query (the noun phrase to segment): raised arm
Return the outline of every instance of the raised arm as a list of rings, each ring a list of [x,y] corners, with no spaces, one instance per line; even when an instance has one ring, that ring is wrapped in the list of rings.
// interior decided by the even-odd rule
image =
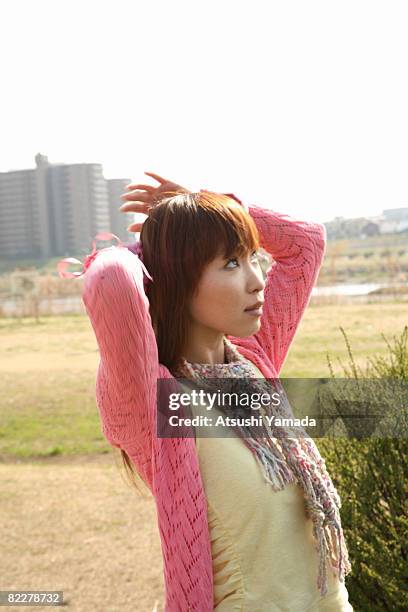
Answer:
[[[96,384],[96,397],[102,423],[102,430],[105,437],[112,445],[125,450],[135,464],[145,481],[151,484],[152,437],[155,431],[156,379],[165,376],[158,362],[158,352],[149,312],[149,304],[143,288],[143,274],[142,265],[138,257],[123,246],[100,250],[84,274],[83,300],[95,334],[100,353],[100,360]]]
[[[278,375],[280,372],[305,310],[310,300],[312,290],[316,282],[323,258],[326,244],[326,230],[323,224],[301,221],[286,215],[257,207],[249,206],[249,212],[257,226],[261,241],[261,245],[273,258],[274,262],[267,274],[264,296],[265,300],[260,331],[254,336],[271,359]]]

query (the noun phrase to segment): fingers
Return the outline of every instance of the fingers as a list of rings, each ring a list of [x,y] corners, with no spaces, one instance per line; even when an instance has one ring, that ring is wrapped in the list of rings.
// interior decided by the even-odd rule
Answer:
[[[119,209],[122,212],[132,212],[148,214],[157,192],[160,191],[160,187],[155,187],[151,185],[131,183],[125,187],[126,192],[120,195],[120,199],[125,202]],[[162,185],[168,183],[168,180],[155,173],[149,172],[145,172],[146,175],[151,177],[157,181]],[[128,226],[128,231],[135,232],[139,231],[142,225],[139,222]]]
[[[142,189],[147,191],[152,192],[156,190],[156,187],[152,186],[153,185],[139,184],[135,184],[132,183],[124,187],[128,190],[135,189]],[[162,184],[169,182],[168,180],[155,173],[147,172],[143,172],[148,176],[150,176]]]
[[[140,232],[143,225],[143,223],[138,222],[140,223],[135,223],[128,226],[127,231],[130,232]]]
[[[120,197],[121,200],[130,201],[128,200],[135,201],[147,202],[151,200],[151,195],[148,193],[141,191],[133,190],[135,191],[130,191],[127,193],[122,194]]]
[[[149,176],[150,176],[159,182],[163,184],[167,182],[170,182],[166,179],[165,179],[157,174],[149,172],[145,172],[143,173]]]
[[[156,188],[150,185],[138,184],[130,184],[125,187],[126,190],[131,190],[142,189],[146,191],[153,192],[157,189]]]
[[[147,212],[151,207],[152,206],[148,203],[140,202],[133,202],[129,203],[126,203],[119,207],[120,212],[135,212],[139,213],[141,212],[147,214]]]

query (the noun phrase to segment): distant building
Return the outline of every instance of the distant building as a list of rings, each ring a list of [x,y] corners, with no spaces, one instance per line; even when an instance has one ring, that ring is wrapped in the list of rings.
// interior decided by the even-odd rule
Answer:
[[[408,227],[408,220],[399,219],[401,220],[393,219],[385,219],[380,222],[380,234],[399,233],[405,231]]]
[[[132,222],[134,217],[134,213],[120,213],[118,209],[124,202],[120,199],[120,195],[125,192],[125,187],[130,183],[130,179],[122,179],[111,179],[107,180],[109,203],[110,222],[111,232],[118,236],[123,242],[131,242],[135,241],[135,234],[127,232],[127,228]]]
[[[385,209],[381,215],[364,218],[355,218],[349,219],[342,217],[336,217],[331,221],[325,223],[328,240],[334,240],[359,237],[364,238],[381,234],[408,232],[408,208]]]
[[[18,170],[4,173],[0,173],[0,258],[12,258],[17,256],[26,257],[41,257],[42,253],[49,251],[49,234],[47,220],[44,224],[44,218],[47,219],[47,214],[44,210],[44,201],[41,196],[36,170]]]
[[[46,156],[37,153],[35,158],[36,168],[0,173],[0,257],[5,259],[22,258],[46,258],[58,256],[81,256],[90,252],[93,239],[98,232],[113,232],[124,241],[129,234],[125,230],[133,218],[133,214],[125,215],[118,210],[120,203],[118,191],[123,192],[124,185],[130,181],[123,179],[105,181],[101,164],[93,163],[65,164],[50,164]]]
[[[383,210],[383,214],[384,218],[388,220],[403,221],[408,221],[408,207],[403,207],[399,208],[387,209]]]
[[[81,255],[89,252],[93,238],[99,232],[110,231],[109,201],[106,181],[100,164],[84,163],[82,164],[70,164],[52,165],[48,167],[47,178],[47,197],[49,205],[49,215],[52,237],[51,243],[53,255],[67,255],[72,254]]]

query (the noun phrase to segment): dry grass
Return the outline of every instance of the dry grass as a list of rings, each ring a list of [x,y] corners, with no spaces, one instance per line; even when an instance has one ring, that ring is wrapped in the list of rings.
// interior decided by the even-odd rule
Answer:
[[[145,500],[120,477],[113,455],[91,460],[79,457],[73,460],[57,459],[34,463],[0,463],[0,477],[2,484],[0,493],[2,558],[1,590],[63,590],[66,608],[80,612],[151,612],[157,603],[157,612],[162,611],[164,598],[162,560],[155,506],[152,498]]]

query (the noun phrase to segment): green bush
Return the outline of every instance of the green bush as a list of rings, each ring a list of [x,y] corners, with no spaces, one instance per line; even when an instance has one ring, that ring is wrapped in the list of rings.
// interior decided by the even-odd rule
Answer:
[[[407,552],[408,514],[407,510],[408,472],[408,446],[406,437],[373,437],[364,439],[328,438],[316,440],[342,500],[341,516],[353,571],[346,578],[350,601],[356,611],[372,612],[395,612],[408,610],[407,576]],[[385,380],[390,377],[408,383],[408,327],[404,327],[404,332],[391,343],[384,337],[389,351],[386,357],[369,357],[364,371],[356,366],[346,333],[340,328],[345,338],[350,360],[348,366],[342,366],[345,378],[373,378]],[[335,378],[329,354],[327,355],[331,377]]]

